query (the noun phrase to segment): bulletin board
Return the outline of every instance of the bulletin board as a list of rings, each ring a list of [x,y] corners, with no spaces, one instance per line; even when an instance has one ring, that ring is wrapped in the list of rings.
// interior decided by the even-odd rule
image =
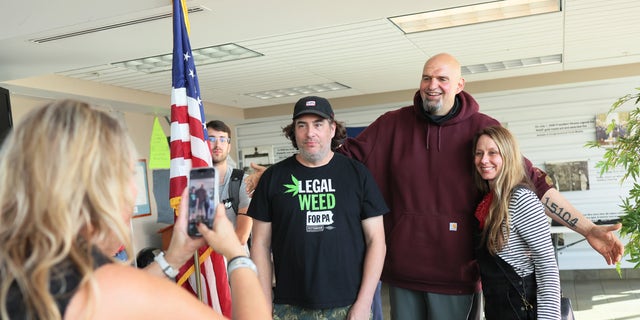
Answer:
[[[147,164],[145,159],[139,159],[135,166],[135,174],[136,184],[138,192],[137,196],[135,200],[135,204],[133,212],[133,218],[151,215],[150,202],[148,182],[147,175]]]

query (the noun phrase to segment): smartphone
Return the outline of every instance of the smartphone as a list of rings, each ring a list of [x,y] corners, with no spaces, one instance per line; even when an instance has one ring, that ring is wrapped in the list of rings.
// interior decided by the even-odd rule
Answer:
[[[219,194],[218,173],[216,168],[210,167],[192,168],[189,177],[189,194],[188,221],[187,232],[190,237],[202,237],[196,226],[199,222],[206,225],[211,229],[213,225],[213,221],[215,216],[215,209],[219,202]]]

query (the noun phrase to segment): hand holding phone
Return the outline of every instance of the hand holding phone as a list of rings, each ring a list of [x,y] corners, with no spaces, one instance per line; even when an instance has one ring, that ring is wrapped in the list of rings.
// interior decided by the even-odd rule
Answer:
[[[188,221],[187,232],[189,236],[196,237],[202,236],[196,227],[198,223],[203,223],[210,229],[212,228],[215,215],[215,209],[219,202],[219,193],[218,174],[217,169],[211,167],[191,168],[189,180],[189,192]]]

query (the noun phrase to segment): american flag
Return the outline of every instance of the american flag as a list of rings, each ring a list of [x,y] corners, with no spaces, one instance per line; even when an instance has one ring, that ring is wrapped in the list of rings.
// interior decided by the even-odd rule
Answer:
[[[184,0],[173,0],[173,56],[171,106],[171,132],[170,199],[171,206],[175,209],[179,208],[180,197],[187,184],[189,171],[193,167],[212,166],[212,160],[207,141],[207,134],[197,75],[188,34],[188,18]],[[223,257],[206,246],[200,248],[198,253],[201,266],[202,300],[227,317],[231,318],[231,297],[227,279],[225,262]],[[189,261],[179,269],[178,284],[195,294],[196,284],[193,261]]]

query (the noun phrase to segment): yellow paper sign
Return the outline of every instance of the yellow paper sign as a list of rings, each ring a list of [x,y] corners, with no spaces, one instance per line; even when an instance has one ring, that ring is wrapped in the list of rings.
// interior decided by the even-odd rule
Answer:
[[[148,164],[150,169],[163,169],[170,168],[170,149],[168,141],[161,126],[159,122],[158,117],[155,117],[150,142],[150,149],[149,162]]]

